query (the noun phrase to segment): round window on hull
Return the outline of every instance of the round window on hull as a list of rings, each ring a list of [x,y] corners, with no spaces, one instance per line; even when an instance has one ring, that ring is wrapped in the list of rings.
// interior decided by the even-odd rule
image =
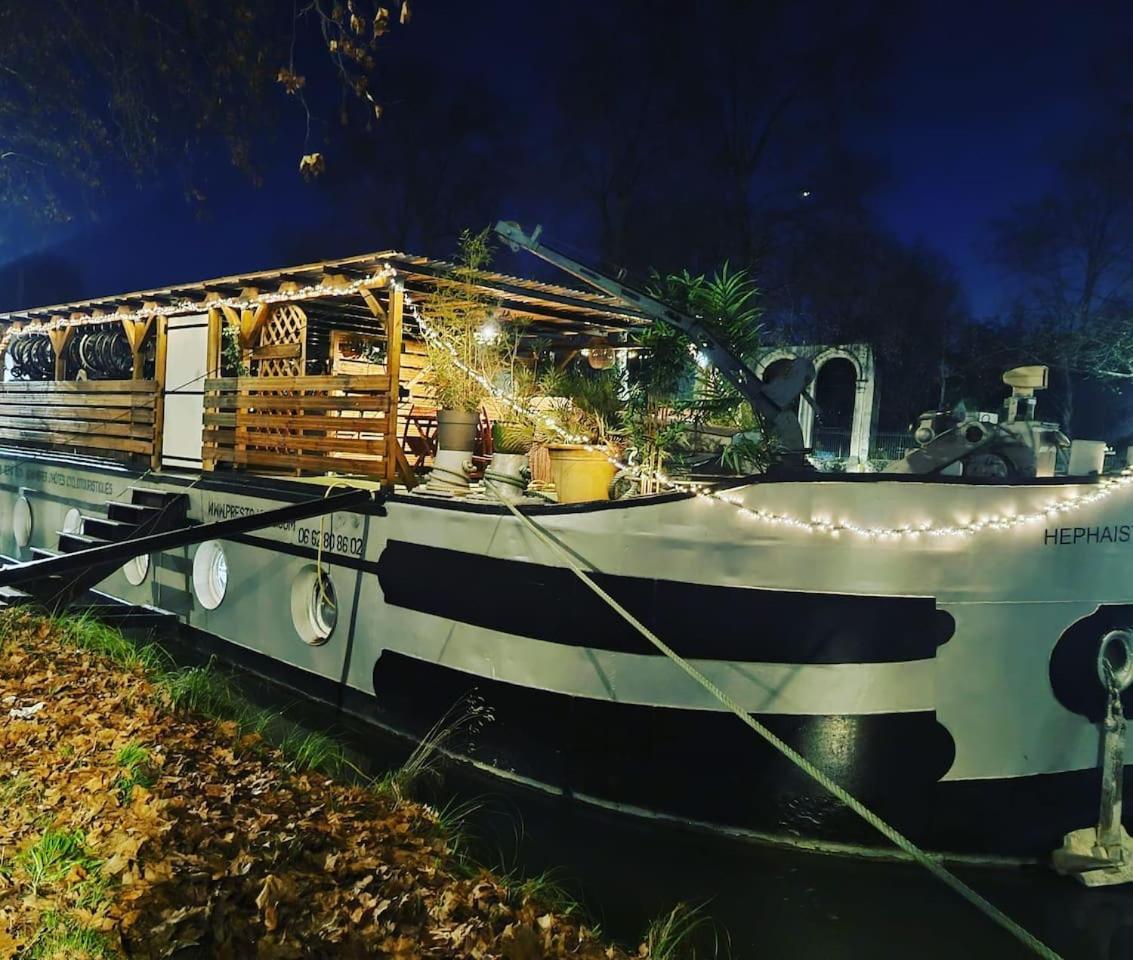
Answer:
[[[139,586],[145,581],[150,569],[150,556],[148,554],[135,557],[125,563],[122,568],[123,572],[128,583],[133,586]]]
[[[207,541],[198,548],[193,561],[192,576],[194,591],[201,606],[209,610],[217,609],[225,597],[228,583],[228,563],[222,544],[218,541]]]
[[[301,639],[312,646],[325,643],[331,636],[337,623],[337,598],[333,581],[328,573],[313,565],[308,565],[301,570],[293,580],[291,594],[291,611],[294,628]]]
[[[79,510],[75,508],[71,508],[67,512],[65,516],[62,528],[62,533],[77,534],[81,533],[83,525],[82,516]]]
[[[33,528],[33,517],[29,499],[22,495],[17,499],[13,508],[12,521],[12,531],[17,547],[24,550],[30,542]]]

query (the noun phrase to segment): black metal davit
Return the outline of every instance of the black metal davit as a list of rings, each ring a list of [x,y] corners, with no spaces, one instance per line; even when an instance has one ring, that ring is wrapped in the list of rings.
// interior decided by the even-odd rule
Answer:
[[[0,588],[20,588],[38,601],[58,609],[133,558],[217,539],[221,540],[273,526],[317,517],[338,511],[378,505],[378,514],[385,516],[381,491],[354,489],[230,519],[201,523],[189,522],[185,516],[185,495],[137,489],[134,494],[150,494],[156,502],[109,503],[108,518],[84,518],[84,534],[62,533],[59,545],[64,552],[54,555],[35,549],[38,558],[0,569]],[[85,535],[87,520],[99,530],[99,536]]]

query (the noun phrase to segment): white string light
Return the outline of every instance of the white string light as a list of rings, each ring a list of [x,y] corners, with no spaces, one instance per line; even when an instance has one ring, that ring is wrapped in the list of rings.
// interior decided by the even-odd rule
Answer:
[[[653,480],[666,489],[693,493],[701,500],[728,505],[747,519],[773,526],[827,534],[835,538],[843,534],[874,540],[914,540],[918,538],[965,538],[987,531],[1006,531],[1043,522],[1075,512],[1108,498],[1133,484],[1133,469],[1127,468],[1118,476],[1101,479],[1094,491],[1050,503],[1036,511],[983,517],[969,524],[934,525],[929,523],[894,526],[865,526],[846,519],[807,518],[751,507],[725,493],[709,490],[703,484],[675,480],[658,471],[646,471],[620,461],[605,449],[588,443],[586,437],[571,437],[552,419],[521,403],[461,361],[454,347],[433,330],[401,284],[394,282],[402,291],[405,302],[425,337],[445,348],[463,372],[472,377],[494,397],[533,421],[540,421],[568,442],[578,443],[593,451],[602,452],[616,468]]]
[[[310,284],[291,291],[277,291],[249,297],[238,296],[203,302],[184,299],[167,305],[94,317],[77,319],[64,318],[54,322],[30,321],[13,333],[24,334],[95,323],[114,322],[199,313],[206,309],[229,308],[238,310],[253,309],[263,304],[343,297],[354,295],[365,289],[381,286],[397,274],[390,264],[386,264],[371,276],[344,283],[326,283]]]
[[[667,489],[691,492],[703,500],[730,505],[746,518],[774,526],[824,533],[836,537],[843,533],[875,540],[913,539],[923,537],[969,537],[984,531],[1006,531],[1056,518],[1102,501],[1133,483],[1133,471],[1126,469],[1120,476],[1102,479],[1095,491],[1052,503],[1035,512],[981,518],[972,523],[936,526],[929,523],[896,527],[861,525],[846,519],[804,518],[748,506],[740,501],[695,482],[675,480],[658,471],[646,471],[611,456],[606,448],[591,444],[585,436],[572,435],[551,417],[523,404],[463,362],[454,347],[432,329],[402,283],[396,281],[397,272],[388,262],[372,276],[342,284],[321,282],[286,292],[280,291],[249,297],[231,297],[202,303],[185,299],[168,305],[98,317],[97,323],[199,313],[203,309],[228,307],[236,310],[253,309],[263,304],[349,296],[389,281],[401,291],[405,302],[426,339],[444,346],[458,367],[496,399],[526,418],[541,423],[566,442],[578,444],[592,451],[603,453],[617,469],[650,479]],[[34,320],[13,333],[25,334],[53,329],[53,325]],[[54,328],[78,325],[92,321],[66,319],[55,322]]]
[[[750,507],[735,499],[717,492],[699,494],[701,499],[728,504],[745,517],[770,525],[830,534],[835,537],[843,533],[874,540],[898,540],[924,538],[952,538],[969,537],[985,531],[1007,531],[1057,518],[1075,512],[1108,498],[1133,483],[1133,471],[1126,469],[1119,476],[1101,479],[1096,490],[1060,501],[1054,501],[1034,512],[1007,514],[981,518],[969,524],[935,526],[929,523],[904,525],[899,527],[863,526],[852,521],[817,518],[807,519]]]
[[[427,340],[442,347],[451,357],[457,367],[481,386],[494,398],[505,404],[521,415],[535,422],[540,422],[566,442],[587,445],[588,437],[571,435],[560,426],[553,418],[524,405],[489,380],[479,372],[468,366],[460,357],[455,347],[430,326],[402,283],[394,280],[393,285],[401,291],[404,304],[416,321],[420,330]]]

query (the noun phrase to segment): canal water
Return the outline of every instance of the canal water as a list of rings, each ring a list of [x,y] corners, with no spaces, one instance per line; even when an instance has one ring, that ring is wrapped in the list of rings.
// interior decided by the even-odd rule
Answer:
[[[426,786],[429,802],[470,805],[466,826],[477,861],[532,876],[549,871],[611,938],[636,946],[649,922],[681,902],[697,904],[711,921],[702,930],[702,940],[718,942],[718,956],[748,960],[887,960],[891,958],[1005,960],[1034,956],[976,909],[915,864],[869,861],[770,847],[608,813],[501,780],[463,765],[447,764],[439,781]],[[1133,960],[1133,886],[1089,889],[1040,867],[1014,869],[960,867],[955,871],[969,884],[1068,960]],[[237,674],[240,689],[256,704],[282,711],[290,724],[334,734],[370,772],[389,769],[403,761],[411,745],[254,676]],[[162,639],[181,662],[195,656],[175,642]]]

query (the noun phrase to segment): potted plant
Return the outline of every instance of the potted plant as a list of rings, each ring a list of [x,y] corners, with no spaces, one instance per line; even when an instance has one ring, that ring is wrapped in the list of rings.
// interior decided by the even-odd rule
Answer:
[[[436,393],[438,429],[438,445],[430,487],[456,493],[467,492],[481,403],[490,391],[488,385],[497,375],[502,364],[500,327],[496,318],[496,302],[483,294],[477,280],[491,258],[489,230],[474,234],[466,230],[460,237],[457,263],[449,275],[438,279],[426,311],[426,347]]]
[[[520,499],[526,492],[529,476],[528,453],[534,440],[534,430],[531,424],[517,420],[495,420],[492,425],[493,451],[491,461],[484,474],[484,485],[489,493],[507,499]]]
[[[622,406],[619,371],[612,369],[595,371],[556,370],[544,377],[540,384],[543,395],[555,399],[549,414],[557,427],[546,446],[550,456],[551,472],[558,502],[565,503],[610,499],[610,485],[617,471],[613,458],[616,449],[612,441],[611,426]]]

